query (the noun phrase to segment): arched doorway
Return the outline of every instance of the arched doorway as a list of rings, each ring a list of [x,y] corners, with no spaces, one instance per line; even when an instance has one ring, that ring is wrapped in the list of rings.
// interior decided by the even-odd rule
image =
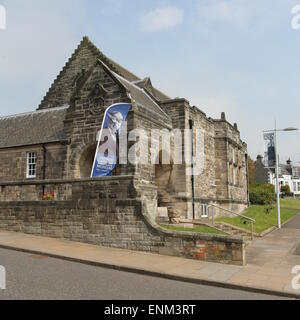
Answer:
[[[79,162],[79,177],[82,178],[87,178],[91,176],[91,172],[93,167],[94,160],[97,147],[97,143],[95,143],[85,148],[80,157]],[[118,163],[113,171],[113,176],[121,175],[120,174],[120,166]]]
[[[80,179],[81,178],[85,178],[90,177],[93,165],[95,155],[97,146],[97,144],[95,144],[88,146],[82,153],[79,162]]]

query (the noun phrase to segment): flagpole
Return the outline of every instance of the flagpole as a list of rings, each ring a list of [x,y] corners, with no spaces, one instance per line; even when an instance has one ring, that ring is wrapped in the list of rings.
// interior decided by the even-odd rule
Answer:
[[[277,124],[275,119],[275,131],[274,129],[275,135],[275,158],[276,168],[275,166],[276,174],[276,190],[277,208],[277,213],[278,229],[281,229],[281,221],[280,202],[280,194],[279,175],[279,156],[277,146]]]

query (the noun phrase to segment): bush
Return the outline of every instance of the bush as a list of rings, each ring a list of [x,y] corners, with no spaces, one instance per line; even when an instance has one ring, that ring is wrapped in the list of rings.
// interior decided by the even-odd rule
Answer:
[[[289,185],[284,185],[282,186],[281,187],[281,192],[286,195],[291,193],[291,191]]]
[[[286,192],[288,193],[283,193],[281,194],[281,198],[294,198],[294,193],[292,192]]]
[[[250,196],[250,200],[251,204],[264,205],[270,205],[276,200],[275,195],[275,186],[270,184],[253,184],[255,185],[250,185],[250,191],[249,189]]]

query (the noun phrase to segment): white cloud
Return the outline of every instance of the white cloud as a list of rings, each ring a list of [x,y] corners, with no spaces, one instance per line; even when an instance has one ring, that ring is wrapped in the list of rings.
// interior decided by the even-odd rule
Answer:
[[[176,26],[180,24],[184,21],[184,11],[176,7],[170,6],[158,8],[146,14],[140,18],[141,31],[156,31],[164,29],[168,29]]]

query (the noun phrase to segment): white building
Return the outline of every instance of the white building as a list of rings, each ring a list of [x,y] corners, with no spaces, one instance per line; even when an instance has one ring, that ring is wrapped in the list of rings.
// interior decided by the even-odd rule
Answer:
[[[300,195],[300,166],[292,166],[292,161],[289,159],[286,164],[279,164],[279,183],[282,186],[287,184],[290,188],[291,192],[295,195]],[[272,184],[276,187],[276,181],[275,168],[266,168],[263,164],[261,156],[258,156],[256,163],[256,183],[268,183]]]

